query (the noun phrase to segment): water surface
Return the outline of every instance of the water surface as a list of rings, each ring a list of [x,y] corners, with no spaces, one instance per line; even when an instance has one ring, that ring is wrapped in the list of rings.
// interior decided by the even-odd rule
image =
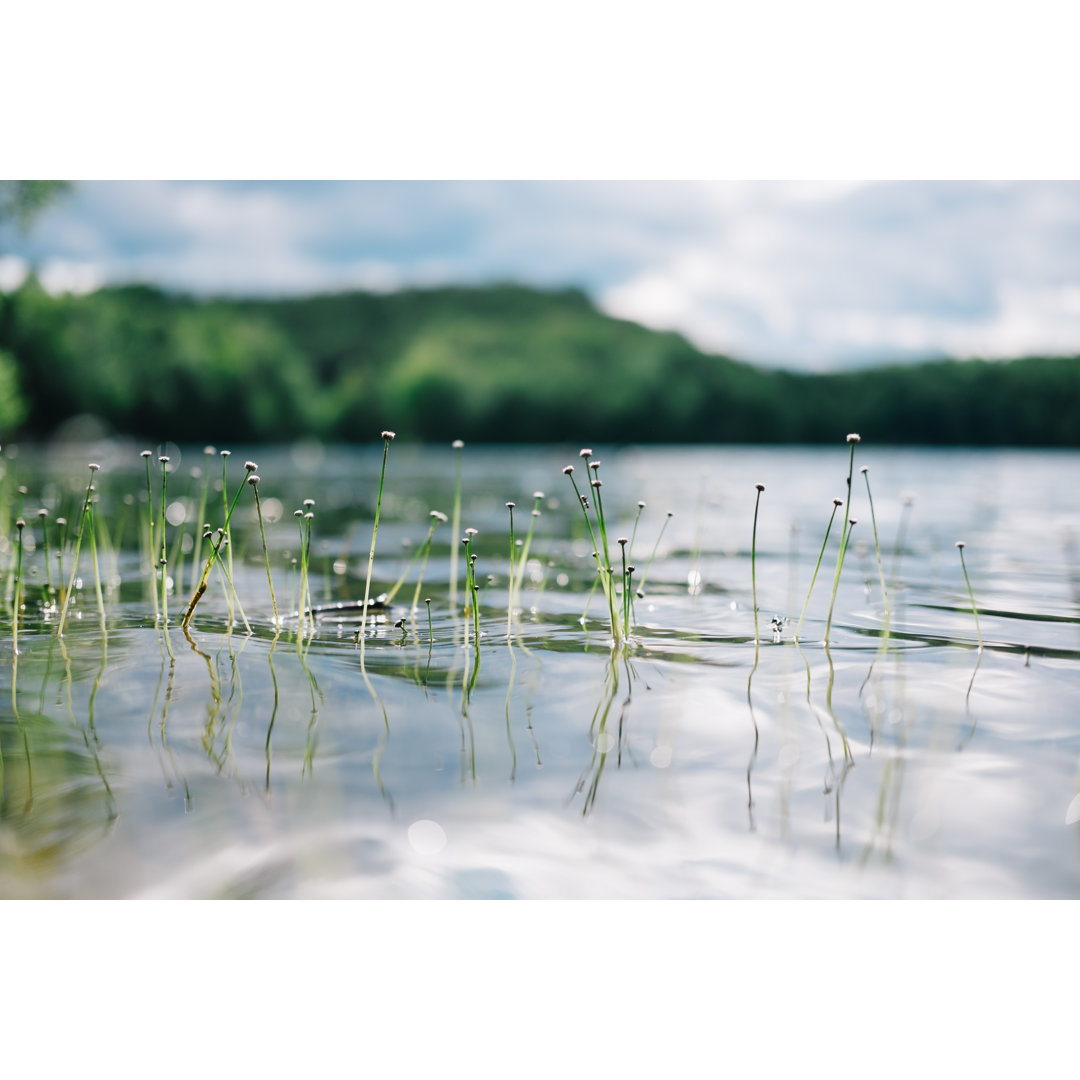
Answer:
[[[451,524],[437,525],[417,609],[411,610],[419,560],[361,650],[355,613],[321,616],[312,632],[299,632],[296,510],[313,498],[311,589],[315,603],[362,599],[382,448],[236,448],[227,463],[229,496],[242,481],[245,457],[258,460],[280,625],[274,623],[251,491],[244,490],[234,522],[233,576],[243,618],[215,571],[186,636],[177,622],[193,590],[190,544],[206,462],[200,448],[170,449],[168,636],[152,606],[150,562],[138,544],[147,509],[142,447],[123,444],[3,455],[5,608],[0,664],[0,895],[7,897],[842,897],[1076,897],[1080,891],[1080,720],[1080,576],[1077,453],[898,450],[858,446],[849,515],[856,520],[838,588],[828,647],[823,643],[841,533],[837,516],[799,638],[793,637],[835,498],[845,499],[849,449],[596,448],[613,560],[625,535],[639,581],[659,536],[626,646],[614,648],[583,518],[563,466],[587,472],[575,448],[463,449],[461,530],[475,527],[481,639],[464,616],[464,566],[451,599]],[[427,537],[431,509],[453,514],[455,451],[391,445],[371,593],[388,591]],[[94,460],[105,627],[102,631],[87,543],[79,556],[80,590],[61,638],[56,611],[41,610],[46,565],[40,508],[44,506],[55,581],[58,514],[75,522]],[[509,501],[515,501],[515,538],[523,540],[537,491],[542,491],[520,605],[508,624]],[[15,654],[11,613],[18,515],[24,518],[24,606]],[[756,482],[763,484],[756,536],[757,625],[750,572]],[[982,651],[955,541],[963,540],[984,644]],[[868,466],[883,568],[879,571],[862,465]],[[211,483],[206,522],[222,523],[222,495]]]

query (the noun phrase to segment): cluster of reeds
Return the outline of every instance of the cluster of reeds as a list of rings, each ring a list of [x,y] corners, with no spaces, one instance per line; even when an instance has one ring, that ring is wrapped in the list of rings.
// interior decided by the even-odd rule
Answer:
[[[602,490],[603,482],[599,475],[600,461],[594,460],[592,448],[583,448],[578,456],[585,462],[588,485],[584,493],[578,486],[573,465],[566,466],[562,472],[569,477],[584,519],[597,569],[598,580],[605,598],[613,641],[618,644],[629,636],[631,605],[629,601],[630,581],[635,568],[626,558],[627,539],[620,538],[619,543],[622,553],[621,589],[617,586],[609,548],[607,523],[604,512]]]
[[[230,527],[232,518],[241,495],[251,476],[257,474],[257,464],[252,461],[245,462],[245,476],[236,490],[231,503],[227,503],[227,459],[230,452],[223,450],[221,454],[223,462],[222,491],[225,504],[223,525],[212,531],[208,523],[201,538],[209,543],[210,551],[197,585],[189,601],[181,623],[182,628],[186,630],[191,620],[197,605],[206,591],[210,574],[216,564],[227,584],[227,595],[231,603],[236,597],[232,573],[230,543],[231,538]],[[229,551],[228,564],[222,556]],[[163,616],[165,611],[163,590]],[[257,489],[257,485],[252,485],[253,489]]]
[[[589,545],[595,574],[593,589],[601,593],[614,646],[631,640],[635,599],[644,596],[644,586],[672,513],[665,516],[643,574],[638,577],[632,554],[645,504],[639,500],[629,535],[614,536],[611,517],[605,510],[601,463],[589,447],[579,451],[585,482],[572,464],[562,470],[570,481]],[[250,487],[275,631],[283,628],[287,615],[278,608],[257,463],[245,461],[244,474],[229,496],[228,451],[205,447],[205,469],[191,472],[201,481],[196,524],[207,515],[211,457],[221,459],[221,525],[201,524],[186,549],[192,556],[191,593],[178,624],[186,631],[216,569],[222,582],[231,624],[236,617],[251,630],[233,582],[232,523],[245,487]],[[95,477],[100,467],[92,462],[88,482],[69,537],[66,518],[58,517],[50,524],[47,510],[38,511],[45,562],[45,580],[39,584],[41,610],[57,612],[57,632],[63,634],[76,593],[82,552],[89,546],[99,614],[104,627],[104,604],[97,546],[105,536],[96,517]],[[182,582],[182,563],[171,578],[169,568],[185,548],[178,528],[170,545],[168,535],[170,456],[144,449],[146,496],[141,522],[142,549],[154,584],[149,590],[157,623],[168,629],[170,596]],[[382,459],[356,639],[361,648],[374,621],[373,610],[391,605],[419,562],[408,613],[396,622],[403,635],[415,626],[424,577],[438,526],[448,522],[447,514],[432,509],[426,535],[391,589],[372,603],[375,556],[393,431],[382,431]],[[475,528],[461,529],[462,441],[454,441],[455,471],[452,505],[449,580],[450,611],[465,614],[474,642],[481,638],[481,596]],[[838,513],[843,514],[824,632],[825,645],[830,642],[838,590],[856,519],[851,516],[855,452],[861,436],[850,433],[846,439],[849,452],[845,499],[835,498],[793,636],[798,642]],[[505,502],[509,517],[506,602],[506,638],[513,638],[516,613],[520,611],[535,530],[545,494],[533,491],[528,527],[522,536],[515,501]],[[311,562],[314,500],[308,498],[296,512],[298,549],[295,616],[301,637],[314,629],[318,612],[312,601]],[[23,516],[17,518],[16,556],[9,568],[5,595],[13,597],[14,611],[21,611],[27,597],[24,551],[31,527]],[[868,467],[862,465],[884,612],[883,640],[887,640],[891,620],[890,591],[884,569]],[[756,567],[758,521],[764,484],[756,484],[750,557],[755,653],[755,662],[761,645]],[[975,618],[980,652],[983,637],[962,547],[959,543],[962,570]],[[464,603],[456,599],[462,583],[457,566],[464,557]],[[428,634],[432,637],[432,600],[426,596]],[[19,490],[11,501],[21,512],[25,491]],[[155,485],[152,461],[155,455],[161,472]],[[51,568],[54,559],[59,571],[55,585]]]

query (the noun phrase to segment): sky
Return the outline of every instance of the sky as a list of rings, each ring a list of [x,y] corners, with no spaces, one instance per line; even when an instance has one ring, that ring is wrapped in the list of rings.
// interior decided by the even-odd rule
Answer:
[[[833,370],[890,361],[1080,353],[1080,182],[895,182],[439,181],[307,182],[90,181],[42,214],[28,235],[0,232],[0,290],[15,287],[32,264],[50,291],[87,291],[103,284],[142,281],[197,294],[290,295],[354,288],[382,290],[439,284],[513,281],[544,287],[580,286],[608,314],[683,333],[700,348],[761,364],[803,370]]]

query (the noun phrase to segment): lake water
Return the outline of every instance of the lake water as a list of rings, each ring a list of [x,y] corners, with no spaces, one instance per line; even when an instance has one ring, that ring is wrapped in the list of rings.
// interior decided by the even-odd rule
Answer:
[[[857,446],[849,517],[856,519],[838,587],[828,647],[824,643],[841,529],[840,508],[797,642],[793,638],[835,499],[845,499],[849,448],[595,448],[612,560],[624,535],[643,595],[634,602],[630,641],[615,648],[585,522],[564,466],[588,473],[575,447],[428,449],[394,442],[388,460],[371,595],[393,587],[427,537],[433,509],[452,516],[457,462],[462,476],[460,531],[474,527],[481,639],[464,613],[464,553],[458,557],[458,596],[450,596],[451,524],[437,524],[416,612],[411,609],[420,558],[361,649],[356,611],[320,615],[312,632],[300,632],[297,509],[313,498],[310,585],[314,604],[362,600],[383,446],[235,448],[227,463],[229,496],[242,483],[244,458],[257,460],[280,625],[274,622],[251,490],[245,488],[233,521],[233,579],[243,618],[216,570],[185,635],[177,623],[194,589],[191,544],[207,459],[214,479],[204,521],[222,524],[221,458],[168,447],[169,632],[163,634],[139,537],[148,513],[142,446],[118,443],[50,451],[3,449],[0,563],[7,599],[0,627],[0,897],[652,898],[657,897],[1075,897],[1080,895],[1080,461],[1078,453],[915,450]],[[87,539],[79,556],[80,589],[59,637],[57,613],[41,607],[46,580],[59,581],[57,515],[76,522],[94,460],[104,633]],[[535,520],[518,610],[508,624],[509,500],[519,542]],[[11,617],[18,515],[26,520],[17,654]],[[884,600],[862,465],[868,467],[888,598]],[[756,531],[757,641],[751,559],[756,483],[763,484]],[[955,542],[961,540],[978,610],[977,626]],[[39,507],[48,509],[49,570]],[[154,447],[153,498],[162,484]]]

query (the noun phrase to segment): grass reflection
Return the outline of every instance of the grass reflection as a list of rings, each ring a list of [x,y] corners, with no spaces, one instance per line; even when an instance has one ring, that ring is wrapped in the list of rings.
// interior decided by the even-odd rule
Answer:
[[[624,744],[624,727],[632,701],[634,674],[629,657],[624,649],[612,648],[605,671],[604,688],[593,714],[589,729],[592,751],[590,760],[575,786],[571,800],[584,791],[585,795],[581,814],[586,817],[595,807],[602,777],[610,755],[614,750],[616,757],[616,768],[621,767]],[[626,673],[626,697],[621,701],[614,734],[609,729],[612,711],[619,694],[621,681],[620,668]]]

